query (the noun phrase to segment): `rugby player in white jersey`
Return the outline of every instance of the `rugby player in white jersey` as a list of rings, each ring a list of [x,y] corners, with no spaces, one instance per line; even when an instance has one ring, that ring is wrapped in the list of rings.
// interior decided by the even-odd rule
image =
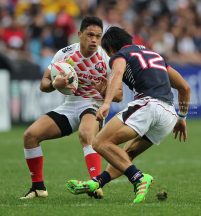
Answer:
[[[94,138],[98,132],[100,124],[96,119],[96,111],[103,103],[104,97],[106,90],[107,79],[110,74],[109,63],[109,58],[103,49],[99,46],[102,36],[103,25],[101,20],[96,17],[87,17],[83,19],[78,36],[80,40],[80,43],[76,43],[58,51],[51,62],[52,63],[58,60],[68,60],[71,58],[74,62],[74,68],[77,73],[79,80],[79,85],[77,91],[72,95],[68,96],[63,104],[52,111],[47,113],[41,117],[28,128],[24,134],[24,152],[32,180],[32,186],[30,190],[22,199],[37,197],[47,197],[48,193],[44,185],[43,170],[43,155],[41,147],[39,143],[45,140],[58,138],[69,135],[78,130],[79,139],[83,149],[86,163],[91,179],[95,176],[99,175],[102,171],[101,164],[101,157],[92,148],[92,143]],[[50,74],[51,70],[51,63],[45,71],[45,72],[40,85],[40,90],[47,93],[51,92],[58,88],[68,88],[69,81],[67,76],[58,78],[52,83]],[[116,93],[113,101],[120,102],[122,99],[122,87]],[[103,195],[102,190],[98,190],[91,194],[90,195],[100,199]]]

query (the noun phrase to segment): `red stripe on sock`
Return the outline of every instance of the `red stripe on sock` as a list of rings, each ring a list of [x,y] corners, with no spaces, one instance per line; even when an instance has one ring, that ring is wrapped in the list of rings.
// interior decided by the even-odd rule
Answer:
[[[98,174],[99,176],[102,171],[102,157],[97,153],[91,153],[93,154],[88,154],[85,158],[87,168],[90,175],[90,179],[91,179],[96,176],[97,176]]]
[[[26,159],[30,172],[31,178],[32,178],[32,182],[39,182],[44,181],[43,177],[43,173],[42,169],[44,161],[43,156],[38,157],[29,159]]]

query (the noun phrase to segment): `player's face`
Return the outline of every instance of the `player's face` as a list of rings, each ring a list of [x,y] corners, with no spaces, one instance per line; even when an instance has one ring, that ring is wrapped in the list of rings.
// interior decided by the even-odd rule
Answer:
[[[87,27],[87,29],[78,32],[78,36],[80,39],[80,43],[82,48],[83,47],[85,52],[87,52],[91,53],[95,52],[97,48],[100,43],[102,36],[102,30],[99,26],[93,25],[91,25]]]

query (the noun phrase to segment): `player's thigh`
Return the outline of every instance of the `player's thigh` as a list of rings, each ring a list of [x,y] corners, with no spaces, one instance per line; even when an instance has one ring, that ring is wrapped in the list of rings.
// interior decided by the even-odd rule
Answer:
[[[131,161],[136,157],[141,154],[141,153],[145,151],[153,145],[152,142],[150,142],[147,138],[143,137],[142,137],[138,135],[136,138],[129,141],[124,145],[124,149],[128,154]]]
[[[137,132],[130,127],[126,125],[120,120],[115,116],[108,122],[106,124],[103,128],[98,134],[95,139],[95,142],[102,143],[103,143],[106,141],[112,142],[113,143],[117,145],[128,141],[135,138],[138,135]]]
[[[81,121],[78,130],[78,134],[82,147],[84,147],[88,145],[91,145],[93,140],[98,132],[99,130],[99,123],[96,119],[95,115],[91,113],[87,113],[81,117]]]
[[[33,139],[39,143],[40,142],[44,140],[52,139],[61,137],[61,132],[59,128],[53,119],[51,118],[47,115],[44,115],[41,117],[36,121],[25,131],[24,135],[24,139],[27,140]]]

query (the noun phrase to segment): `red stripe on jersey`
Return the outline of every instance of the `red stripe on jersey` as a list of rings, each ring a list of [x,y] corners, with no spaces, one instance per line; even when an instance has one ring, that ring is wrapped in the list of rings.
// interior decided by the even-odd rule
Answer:
[[[90,89],[86,86],[87,87],[82,87],[82,89],[84,89],[86,91],[91,91],[91,89]]]
[[[95,91],[91,91],[90,94],[98,94],[100,92],[93,90]],[[90,89],[89,88],[89,90],[90,90]]]
[[[85,63],[79,63],[81,64],[77,64],[77,65],[81,71],[87,71],[87,69],[85,65],[83,64]]]
[[[52,64],[55,68],[61,72],[62,70],[63,72],[62,68],[61,68],[57,65],[56,64]]]
[[[89,59],[92,61],[93,65],[94,64],[98,63],[98,60],[95,54],[94,56]]]
[[[90,72],[90,73],[94,75],[98,75],[98,72],[94,69],[92,69],[88,71]]]
[[[103,99],[105,97],[99,96],[96,96],[92,98],[96,99]]]
[[[80,52],[78,51],[76,51],[76,55],[77,54],[79,58],[82,58],[82,56]]]
[[[112,66],[114,62],[114,61],[121,58],[122,60],[123,58],[126,62],[126,59],[122,57],[118,57],[112,61]]]
[[[102,60],[102,58],[97,51],[96,55],[99,60]]]
[[[74,62],[80,62],[80,61],[79,57],[75,54],[71,56],[70,56]]]
[[[84,64],[88,67],[92,67],[92,66],[89,60],[85,59],[83,59]]]
[[[86,84],[87,82],[86,83],[85,79],[81,78],[79,78],[79,80],[82,84]]]
[[[87,87],[91,89],[95,88],[94,87],[93,85],[88,85]]]
[[[168,65],[167,68],[168,70],[170,67],[170,65]]]
[[[104,68],[106,71],[106,63],[104,62],[102,62]]]
[[[80,70],[75,66],[74,65],[74,70],[77,72]]]
[[[82,89],[78,88],[77,91],[77,92],[81,93],[85,93],[86,92]]]

